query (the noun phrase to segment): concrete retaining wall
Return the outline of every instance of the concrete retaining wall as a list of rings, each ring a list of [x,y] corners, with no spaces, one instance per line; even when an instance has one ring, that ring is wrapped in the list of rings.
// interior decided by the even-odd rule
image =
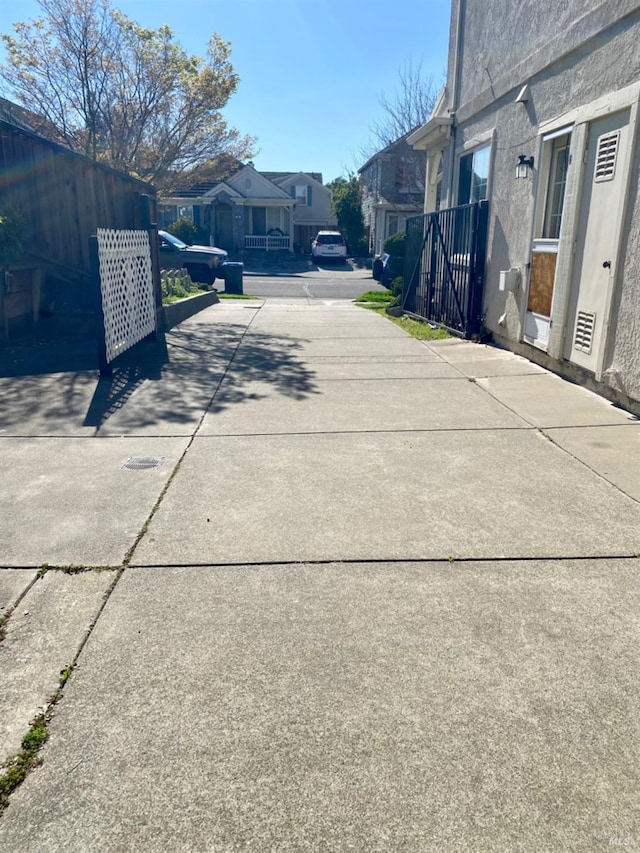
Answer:
[[[212,305],[216,304],[220,301],[216,292],[212,291],[195,295],[163,306],[164,324],[164,329],[169,329],[182,322],[202,310]]]

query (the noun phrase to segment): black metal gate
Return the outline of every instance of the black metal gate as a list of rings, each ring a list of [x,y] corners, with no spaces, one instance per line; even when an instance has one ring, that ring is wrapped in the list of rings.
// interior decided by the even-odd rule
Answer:
[[[488,200],[420,215],[407,220],[405,261],[402,306],[405,312],[443,327],[461,337],[470,338],[479,332],[482,324],[482,309],[487,237]]]

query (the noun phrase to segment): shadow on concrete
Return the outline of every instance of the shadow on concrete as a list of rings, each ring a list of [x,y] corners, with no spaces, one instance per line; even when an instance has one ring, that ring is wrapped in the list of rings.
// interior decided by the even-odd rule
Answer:
[[[160,334],[155,342],[143,342],[125,353],[114,362],[114,371],[112,377],[99,377],[93,396],[82,426],[92,426],[98,429],[114,414],[123,408],[136,390],[146,381],[156,381],[162,378],[162,367],[169,360],[165,334]]]
[[[112,378],[98,378],[96,357],[91,351],[58,353],[56,358],[23,360],[14,366],[13,374],[0,379],[3,404],[0,414],[0,431],[6,434],[37,435],[71,434],[89,426],[97,432],[107,428],[109,433],[131,434],[140,430],[160,434],[180,428],[180,434],[190,433],[206,411],[216,412],[241,403],[262,398],[275,392],[296,401],[318,392],[313,373],[300,358],[302,343],[298,338],[253,331],[245,336],[246,324],[189,323],[175,328],[153,343],[142,342],[115,361]]]
[[[192,324],[177,328],[168,333],[167,359],[154,360],[149,352],[146,359],[120,366],[111,379],[101,379],[97,386],[83,425],[100,429],[117,414],[117,428],[128,432],[162,426],[191,425],[195,430],[199,418],[206,412],[215,413],[243,403],[261,399],[274,392],[294,400],[302,400],[311,394],[319,393],[313,381],[315,373],[298,357],[302,348],[301,339],[252,331],[251,335],[244,335],[246,326],[229,324],[222,328],[206,324]]]
[[[212,395],[208,408],[208,413],[215,413],[241,403],[264,398],[273,391],[294,400],[302,400],[312,394],[320,393],[314,382],[315,373],[301,359],[303,339],[253,330],[250,335],[241,336],[245,330],[245,326],[229,326],[221,336],[216,329],[216,343],[212,347],[210,326],[193,326],[182,328],[173,338],[170,353],[181,350],[180,372],[184,367],[185,359],[207,359],[204,363],[191,367],[191,375],[201,375],[220,366],[220,360],[224,361],[224,373]],[[256,388],[261,385],[265,387],[263,393]],[[176,366],[176,359],[170,363]]]
[[[13,345],[0,348],[0,378],[5,377],[34,376],[47,374],[98,369],[97,346],[93,338],[79,340],[75,339],[66,341],[32,340],[24,344]]]

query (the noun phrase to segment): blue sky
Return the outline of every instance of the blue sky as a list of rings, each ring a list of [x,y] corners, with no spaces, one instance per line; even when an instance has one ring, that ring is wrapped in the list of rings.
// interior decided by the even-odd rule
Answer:
[[[259,152],[254,163],[261,170],[321,171],[326,182],[363,164],[357,153],[368,140],[370,123],[379,110],[378,97],[381,91],[391,96],[398,83],[398,69],[409,60],[439,81],[443,79],[447,59],[450,3],[445,0],[404,0],[396,5],[386,0],[343,0],[331,3],[308,0],[114,0],[114,5],[146,27],[170,24],[183,47],[193,54],[204,55],[209,36],[215,30],[232,45],[232,63],[242,79],[238,90],[223,112],[228,121],[242,132],[257,136]],[[39,16],[37,0],[21,0],[19,4],[3,3],[0,9],[0,33],[12,32],[13,22]]]

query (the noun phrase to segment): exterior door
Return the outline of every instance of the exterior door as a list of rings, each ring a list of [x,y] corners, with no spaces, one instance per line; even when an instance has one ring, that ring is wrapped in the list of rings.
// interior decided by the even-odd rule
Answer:
[[[574,267],[569,300],[564,358],[596,373],[600,354],[605,340],[607,319],[616,272],[615,267],[623,213],[622,208],[627,177],[630,115],[629,110],[595,121],[590,126],[584,178],[584,186],[580,208]]]
[[[524,340],[541,349],[547,350],[550,330],[553,299],[566,185],[570,161],[571,129],[565,128],[543,137],[541,196],[538,203],[535,226],[535,237],[533,241],[524,333]]]
[[[226,204],[220,204],[215,208],[216,228],[215,242],[217,246],[228,250],[233,248],[233,237],[232,214],[230,205]]]

